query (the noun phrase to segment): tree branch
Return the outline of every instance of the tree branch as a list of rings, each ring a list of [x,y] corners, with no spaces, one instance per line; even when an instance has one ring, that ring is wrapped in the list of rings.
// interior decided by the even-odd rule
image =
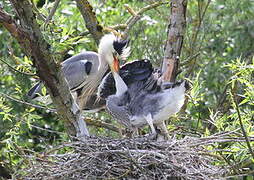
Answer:
[[[201,12],[202,10],[201,4],[204,4],[199,1],[198,2],[198,19],[197,23],[196,32],[195,30],[191,39],[190,50],[190,54],[194,54],[196,52],[197,43],[198,36],[200,32],[202,23],[203,23],[205,15],[209,6],[211,2],[211,0],[208,0],[206,4],[205,5],[203,12]],[[193,70],[197,64],[197,58],[195,58],[190,61],[189,62],[189,67],[187,71],[186,76],[189,77],[193,72]],[[198,44],[201,45],[202,45],[202,42],[199,41]],[[200,51],[200,46],[197,50]]]
[[[108,129],[112,131],[119,132],[119,129],[115,126],[111,124],[106,123],[97,119],[86,118],[85,121],[87,124],[88,125],[94,126],[96,127]],[[35,104],[34,104],[27,102],[21,100],[8,95],[0,92],[0,94],[6,98],[7,98],[18,103],[23,104],[27,106],[33,107],[38,109],[42,109],[49,112],[56,113],[57,113],[56,109],[48,108],[48,107]]]
[[[11,100],[22,104],[36,108],[45,110],[51,112],[56,112],[56,109],[52,109],[45,106],[43,106],[35,104],[29,103],[13,97],[9,95],[5,94],[1,92],[0,93],[1,95]]]
[[[19,19],[19,24],[12,19],[10,15],[9,15],[0,8],[0,21],[3,25],[12,35],[16,39],[27,56],[32,58],[34,64],[38,72],[38,75],[45,84],[55,105],[56,105],[58,114],[65,122],[66,128],[69,134],[73,136],[76,135],[80,137],[89,135],[87,130],[86,125],[81,116],[80,111],[77,105],[74,101],[71,95],[66,81],[63,77],[60,70],[60,65],[55,64],[55,60],[60,59],[60,57],[54,56],[50,50],[50,46],[45,40],[40,30],[39,24],[36,21],[36,15],[32,9],[32,4],[27,0],[10,0],[11,3]]]
[[[21,74],[29,76],[35,76],[35,74],[24,72],[21,71],[13,67],[8,63],[1,58],[0,57],[0,61],[7,65],[10,69]]]
[[[96,17],[95,12],[94,12],[92,7],[88,1],[86,0],[76,0],[77,6],[83,17],[85,21],[86,26],[88,30],[98,45],[99,43],[99,41],[103,35],[103,28],[99,23]]]
[[[50,12],[50,13],[45,22],[45,25],[46,27],[51,20],[55,13],[58,6],[60,2],[60,0],[56,0],[53,7]]]
[[[163,78],[164,81],[169,81],[173,82],[175,81],[178,69],[179,59],[183,42],[185,29],[186,25],[186,16],[187,0],[172,0],[171,3],[170,9],[171,13],[169,21],[168,30],[168,37],[167,42],[165,48],[165,53],[162,66]]]
[[[236,109],[240,125],[241,129],[247,145],[249,152],[252,156],[253,160],[254,158],[254,151],[252,149],[249,138],[245,130],[243,121],[242,120],[242,119],[239,107],[237,100],[237,98],[234,90],[232,88],[230,93],[231,93],[233,103]],[[237,85],[237,80],[236,83]]]
[[[137,12],[134,11],[130,6],[126,4],[125,7],[127,10],[132,16],[133,17],[131,17],[126,21],[126,25],[127,25],[125,28],[122,38],[126,39],[131,29],[137,22],[137,21],[141,19],[142,15],[143,14],[147,11],[149,10],[157,7],[164,4],[168,4],[168,2],[159,1],[159,2],[154,3],[150,5],[148,5],[142,8]]]
[[[92,118],[94,119],[88,118],[85,119],[85,120],[88,125],[91,125],[96,127],[110,129],[108,130],[114,131],[118,133],[119,133],[119,129],[115,126],[111,124],[103,122],[104,121],[99,120]]]

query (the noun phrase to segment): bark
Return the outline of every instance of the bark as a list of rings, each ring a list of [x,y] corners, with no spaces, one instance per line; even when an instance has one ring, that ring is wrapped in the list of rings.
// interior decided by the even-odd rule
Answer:
[[[94,12],[92,7],[88,1],[86,0],[76,0],[77,6],[83,17],[85,21],[86,26],[88,30],[98,45],[101,38],[103,35],[103,28],[99,23],[96,17],[95,12]]]
[[[165,52],[164,56],[162,69],[164,81],[168,81],[173,82],[175,81],[178,70],[179,60],[181,52],[184,36],[184,34],[186,26],[186,16],[187,0],[172,0],[171,2],[169,23],[167,33],[168,35],[166,44],[165,48]]]
[[[36,15],[32,9],[32,4],[27,0],[10,0],[13,7],[19,20],[19,23],[13,20],[11,16],[6,13],[0,8],[0,21],[3,25],[19,43],[25,54],[31,58],[35,67],[36,67],[38,75],[45,84],[48,90],[53,101],[57,108],[57,112],[60,118],[64,120],[66,129],[71,136],[75,136],[84,137],[89,135],[79,110],[71,95],[66,81],[61,74],[60,65],[54,61],[61,58],[60,57],[56,57],[53,52],[50,51],[50,46],[44,39],[38,23],[36,21]]]

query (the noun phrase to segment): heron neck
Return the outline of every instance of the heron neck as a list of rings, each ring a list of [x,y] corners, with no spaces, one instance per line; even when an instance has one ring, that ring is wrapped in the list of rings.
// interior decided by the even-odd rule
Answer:
[[[124,94],[128,89],[127,85],[125,83],[118,73],[114,72],[113,71],[113,76],[115,81],[116,89],[116,96],[120,96]]]
[[[109,58],[107,54],[99,54],[99,64],[98,71],[101,71],[105,70],[105,72],[108,68],[107,58]]]

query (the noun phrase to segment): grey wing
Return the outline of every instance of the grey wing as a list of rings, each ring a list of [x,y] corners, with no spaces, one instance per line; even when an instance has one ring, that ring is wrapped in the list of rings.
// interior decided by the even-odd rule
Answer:
[[[112,95],[107,98],[106,105],[107,109],[112,116],[121,124],[130,129],[131,129],[130,118],[130,114],[126,105],[123,105],[121,102],[121,98],[116,97],[115,95]]]
[[[90,51],[86,51],[88,52],[83,52],[72,57],[66,60],[62,63],[62,71],[66,79],[71,90],[74,91],[82,87],[86,82],[88,76],[91,75],[95,74],[98,69],[99,63],[99,58],[97,53]]]
[[[83,84],[87,78],[91,70],[92,64],[90,61],[86,60],[80,60],[63,66],[62,69],[62,71],[66,79],[71,90],[75,90],[80,88]]]
[[[132,115],[134,116],[138,116],[140,115],[145,116],[150,113],[153,114],[154,114],[160,110],[160,102],[162,97],[159,95],[162,93],[150,93],[146,91],[141,91],[141,92],[134,97],[134,96],[132,97],[128,106]]]
[[[78,61],[83,60],[94,61],[94,63],[99,63],[98,60],[99,62],[98,58],[98,54],[96,52],[90,51],[86,51],[81,53],[80,53],[69,58],[62,62],[62,64],[63,66],[69,64],[71,64]]]
[[[32,88],[31,87],[27,94],[27,96],[31,99],[33,99],[37,97],[39,92],[39,94],[41,94],[41,90],[43,86],[43,83],[41,81],[37,82]]]

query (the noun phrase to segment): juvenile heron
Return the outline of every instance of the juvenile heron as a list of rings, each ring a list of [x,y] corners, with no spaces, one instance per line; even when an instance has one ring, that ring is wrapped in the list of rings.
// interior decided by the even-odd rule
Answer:
[[[163,135],[169,138],[167,130],[164,121],[168,119],[172,115],[178,112],[184,104],[185,94],[186,89],[187,85],[184,81],[180,83],[161,83],[159,79],[158,72],[149,69],[149,75],[142,79],[138,79],[128,84],[123,80],[119,74],[119,68],[115,65],[115,61],[108,59],[108,63],[110,67],[112,75],[114,79],[115,83],[116,93],[107,97],[106,100],[106,104],[107,108],[112,115],[114,117],[120,122],[130,129],[143,127],[144,125],[148,124],[150,127],[153,135],[156,135],[156,131],[154,125],[160,128]],[[103,83],[107,82],[107,84],[113,84],[111,79],[109,75],[103,78]],[[108,90],[102,84],[99,88],[99,95],[103,94],[103,92]],[[151,66],[150,62],[146,60],[147,61],[142,61],[145,67]],[[135,76],[130,74],[129,78],[131,77]]]
[[[102,108],[105,104],[105,100],[100,98],[100,101],[96,101],[97,97],[96,94],[98,86],[108,70],[108,66],[107,61],[117,61],[119,58],[124,59],[128,57],[130,49],[127,46],[127,41],[118,39],[117,37],[112,34],[107,35],[103,36],[99,44],[98,53],[90,51],[83,52],[72,57],[68,59],[61,63],[62,67],[62,72],[69,86],[71,92],[77,100],[78,104],[85,110],[94,110],[98,108]],[[40,82],[33,87],[29,90],[28,95],[31,99],[36,98],[40,92],[43,84],[44,83]]]

